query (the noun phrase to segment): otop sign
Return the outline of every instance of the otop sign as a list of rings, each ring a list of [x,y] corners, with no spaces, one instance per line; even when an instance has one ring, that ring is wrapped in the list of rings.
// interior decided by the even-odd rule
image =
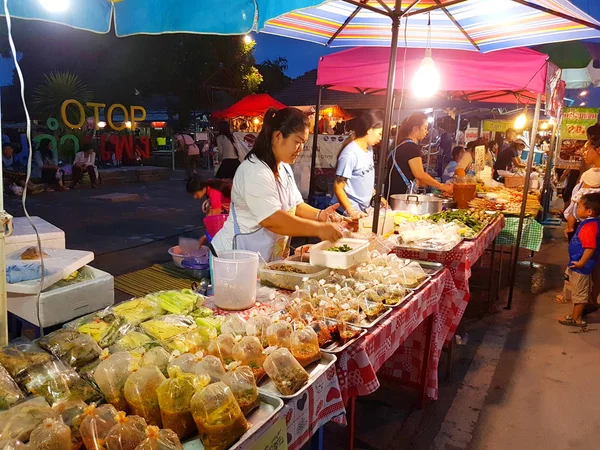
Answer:
[[[135,130],[136,126],[136,122],[140,122],[146,120],[146,110],[141,106],[131,105],[128,110],[123,104],[111,104],[106,111],[106,121],[110,128],[117,131],[124,130],[127,126],[127,122],[131,122],[131,129]],[[83,127],[86,121],[86,117],[84,107],[80,102],[74,99],[69,99],[64,101],[61,107],[61,117],[63,122],[69,127],[74,129]],[[106,108],[107,104],[94,102],[87,102],[86,106],[92,108],[94,112],[95,127],[98,131],[100,122],[99,113],[101,108]],[[79,115],[79,121],[76,123],[71,123],[67,116],[67,108],[77,108]],[[118,126],[113,123],[113,115],[115,110],[122,112],[124,120],[122,124]]]

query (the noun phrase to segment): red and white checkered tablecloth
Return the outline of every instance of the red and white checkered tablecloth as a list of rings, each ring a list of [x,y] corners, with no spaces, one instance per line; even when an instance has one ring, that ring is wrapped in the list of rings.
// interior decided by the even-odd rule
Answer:
[[[412,250],[397,248],[391,250],[399,257],[443,263],[451,272],[457,291],[457,296],[451,307],[455,312],[452,317],[453,322],[446,337],[446,343],[451,340],[462,318],[470,299],[469,282],[471,275],[471,268],[485,252],[504,227],[505,223],[504,217],[500,214],[482,233],[477,239],[464,241],[449,252],[435,252]]]
[[[452,305],[457,293],[449,270],[445,269],[433,278],[423,289],[419,291],[403,306],[394,310],[387,318],[369,330],[368,334],[338,355],[336,366],[342,397],[345,403],[350,397],[368,395],[380,387],[377,373],[396,378],[405,383],[414,384],[420,383],[425,351],[426,335],[425,319],[433,314],[434,322],[427,378],[427,396],[437,400],[437,368],[444,340],[452,323],[452,318],[456,311]],[[342,417],[335,421],[342,422]]]

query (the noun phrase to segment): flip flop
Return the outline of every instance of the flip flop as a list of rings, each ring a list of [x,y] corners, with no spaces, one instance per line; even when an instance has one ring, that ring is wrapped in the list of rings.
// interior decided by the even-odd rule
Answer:
[[[576,322],[572,317],[573,316],[566,316],[562,319],[558,319],[558,322],[562,325],[568,326],[579,327],[584,328],[588,326],[587,322],[582,320],[580,323]]]

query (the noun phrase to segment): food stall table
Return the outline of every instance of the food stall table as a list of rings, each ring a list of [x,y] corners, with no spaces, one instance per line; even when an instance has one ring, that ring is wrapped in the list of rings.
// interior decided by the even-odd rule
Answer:
[[[531,217],[524,218],[522,236],[520,247],[523,248],[528,249],[534,252],[539,252],[543,238],[543,226]],[[518,217],[507,217],[505,226],[498,236],[496,242],[497,245],[506,246],[512,246],[516,245],[518,229],[519,219]]]
[[[433,261],[443,263],[451,272],[457,291],[456,297],[453,302],[452,308],[455,312],[452,318],[452,324],[446,336],[446,343],[450,342],[461,320],[470,298],[469,283],[472,267],[480,258],[504,228],[505,218],[501,215],[490,223],[482,233],[475,240],[466,240],[448,252],[433,252],[396,248],[392,250],[397,256],[411,259]]]

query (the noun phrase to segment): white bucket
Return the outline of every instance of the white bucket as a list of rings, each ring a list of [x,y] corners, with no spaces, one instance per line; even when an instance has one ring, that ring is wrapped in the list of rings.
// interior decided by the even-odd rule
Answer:
[[[217,307],[226,310],[242,310],[250,308],[255,305],[257,286],[257,275],[259,258],[258,253],[249,251],[240,250],[219,251],[219,257],[212,257],[214,302]]]

